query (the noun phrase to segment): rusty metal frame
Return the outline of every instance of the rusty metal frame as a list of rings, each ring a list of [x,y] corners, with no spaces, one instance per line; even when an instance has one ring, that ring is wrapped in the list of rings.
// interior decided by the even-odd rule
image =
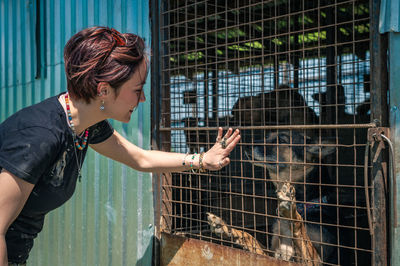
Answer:
[[[175,127],[170,115],[172,111],[160,112],[160,110],[171,110],[171,103],[168,99],[171,86],[168,75],[184,70],[188,76],[191,69],[182,64],[172,68],[169,64],[162,66],[161,62],[165,62],[165,54],[162,50],[168,51],[167,56],[179,56],[182,52],[179,47],[169,51],[169,40],[173,42],[179,40],[165,38],[168,42],[164,42],[160,39],[152,39],[159,44],[157,54],[153,46],[154,55],[163,55],[154,62],[153,74],[160,76],[163,80],[153,82],[152,100],[156,100],[153,105],[153,147],[167,150],[171,150],[171,132],[175,132],[191,130],[197,134],[196,142],[201,143],[199,132],[211,132],[215,130],[215,126],[210,126],[211,121],[220,121],[216,114],[220,107],[217,100],[218,91],[217,74],[218,67],[217,63],[203,63],[195,64],[194,70],[205,71],[204,84],[204,91],[212,91],[211,95],[203,93],[205,110],[210,110],[211,117],[206,113],[203,120],[204,126]],[[371,123],[351,124],[337,124],[331,123],[315,125],[242,125],[236,126],[242,130],[302,130],[311,129],[336,131],[343,129],[367,129],[387,124],[387,113],[379,107],[386,106],[386,90],[387,86],[386,67],[386,38],[377,34],[377,23],[379,16],[379,0],[370,0],[371,20],[370,32],[371,66],[371,112],[372,116]],[[384,154],[369,167],[371,171],[371,186],[366,185],[372,192],[372,206],[374,225],[374,231],[372,252],[373,262],[377,265],[387,261],[386,208],[386,197],[385,190],[387,179],[386,167],[387,157]],[[156,211],[157,237],[161,237],[161,232],[179,234],[179,230],[174,230],[172,221],[175,217],[172,203],[184,203],[194,207],[197,203],[180,201],[172,199],[173,190],[182,186],[173,184],[173,177],[168,174],[158,176],[165,184],[156,183],[158,197]],[[215,43],[204,49],[206,57],[215,58],[218,49],[227,49],[226,45],[235,45],[237,42]],[[291,47],[290,51],[291,61],[296,66],[296,55],[309,52],[310,48],[298,47]],[[341,63],[334,61],[327,62],[329,76],[327,84],[334,84],[335,68]],[[184,235],[209,241],[216,241],[216,239],[208,238],[194,227]],[[206,24],[204,29],[193,29],[193,32],[187,32],[186,38],[197,36],[197,30],[217,34],[220,29],[209,29]],[[231,64],[241,66],[240,60],[252,60],[252,55],[238,59],[233,58],[225,60],[226,67]],[[162,33],[169,21],[159,21],[153,28],[153,32]],[[198,174],[192,176],[184,173],[179,176],[182,184],[182,177],[197,178],[199,183],[201,178],[210,176],[210,174]],[[183,50],[190,51],[203,51],[196,42],[193,48],[187,41]],[[227,13],[223,11],[210,14],[206,12],[203,18],[223,16]],[[329,51],[335,55],[335,44],[328,41],[324,46]],[[258,1],[249,1],[240,8],[251,8],[258,5]],[[160,12],[158,18],[168,20],[173,12],[179,9],[169,10],[169,15],[163,17],[164,12]],[[187,7],[198,5],[209,1],[187,1]],[[186,13],[186,23],[199,19]],[[254,210],[249,212],[241,209],[242,220],[245,214],[258,215]],[[298,28],[290,33],[295,37],[297,33],[301,34],[305,30]],[[232,179],[255,180],[251,178],[232,175]],[[275,72],[274,84],[278,83],[280,69]],[[338,167],[343,165],[336,163],[319,164],[321,165]],[[190,191],[204,191],[201,187],[190,187]],[[270,36],[277,38],[285,36],[285,33],[279,33]],[[273,55],[284,56],[285,52],[274,51]],[[259,41],[259,37],[253,37],[245,41]],[[207,143],[214,142],[207,133],[206,138]],[[324,6],[335,9],[339,5],[335,4]],[[266,22],[262,19],[251,22],[255,24]],[[264,63],[264,52],[254,58],[261,58]],[[358,185],[348,185],[349,188],[360,189]],[[240,22],[235,26],[245,27],[246,23]],[[194,218],[194,225],[202,221]],[[347,207],[346,205],[336,204],[335,207]],[[352,3],[357,0],[349,0],[342,3]],[[224,27],[226,36],[230,27]],[[209,192],[225,194],[211,189]],[[246,158],[240,158],[240,162],[246,162]],[[264,232],[254,229],[253,232],[258,233]],[[246,230],[243,225],[237,229]],[[364,209],[354,205],[354,209]],[[337,148],[346,145],[336,144]],[[220,209],[230,211],[229,207]],[[341,23],[332,23],[337,27]],[[327,109],[336,107],[327,105]],[[363,168],[355,164],[354,168]],[[253,194],[253,200],[259,197]],[[361,251],[370,251],[355,247]],[[327,97],[338,97],[332,94]],[[201,119],[197,119],[195,123],[199,123]],[[204,34],[207,42],[208,35]],[[300,82],[295,78],[294,83]],[[297,165],[293,162],[288,163],[292,165]],[[360,229],[355,225],[353,229]],[[238,3],[244,1],[234,0]],[[162,96],[167,95],[167,100]],[[235,245],[232,241],[229,245]],[[332,117],[333,121],[338,118]],[[230,192],[231,196],[236,194]],[[279,62],[275,62],[276,67]],[[216,5],[215,10],[219,9]],[[366,40],[357,40],[363,42]],[[356,19],[353,23],[357,23]]]
[[[379,28],[380,0],[370,0],[371,20],[370,32],[371,40],[371,102],[371,111],[372,119],[378,123],[378,126],[388,126],[388,110],[381,107],[388,106],[387,100],[388,80],[387,57],[387,36],[379,34]],[[372,173],[371,177],[374,190],[372,196],[374,224],[373,251],[373,263],[376,265],[387,265],[389,260],[388,251],[388,245],[390,238],[387,219],[388,215],[387,211],[388,207],[388,198],[386,194],[387,176],[387,165],[388,157],[384,152],[372,166]],[[374,147],[372,152],[377,151]]]

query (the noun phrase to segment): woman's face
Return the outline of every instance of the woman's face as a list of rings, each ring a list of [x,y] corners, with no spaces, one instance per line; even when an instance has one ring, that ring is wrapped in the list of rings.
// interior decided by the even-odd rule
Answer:
[[[110,118],[126,123],[130,121],[133,112],[138,106],[140,102],[144,102],[146,100],[143,89],[147,76],[147,67],[146,60],[143,60],[138,67],[129,80],[128,80],[121,86],[118,97],[110,97],[110,103],[106,105],[106,109],[109,113]]]

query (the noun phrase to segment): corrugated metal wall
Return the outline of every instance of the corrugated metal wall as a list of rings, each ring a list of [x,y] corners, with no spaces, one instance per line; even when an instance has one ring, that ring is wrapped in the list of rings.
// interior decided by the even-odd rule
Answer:
[[[153,216],[153,207],[151,174],[139,173],[92,152],[89,152],[84,165],[82,182],[78,183],[75,195],[65,206],[48,215],[45,222],[45,228],[36,241],[28,265],[150,265],[152,256]],[[134,32],[144,37],[150,47],[149,8],[147,2],[135,0],[0,0],[0,122],[21,108],[66,90],[66,85],[63,66],[63,47],[72,34],[88,26],[103,25],[113,27],[122,32]],[[138,110],[133,116],[133,122],[127,125],[113,123],[116,129],[134,143],[149,150],[150,144],[150,84],[145,89],[148,101],[140,106]],[[34,37],[40,35],[38,39]]]
[[[398,212],[396,217],[392,216],[389,224],[391,228],[389,232],[389,244],[390,250],[389,252],[390,264],[396,266],[400,266],[400,255],[397,253],[400,247],[400,227],[399,229],[400,220],[399,216],[400,210],[400,152],[400,94],[400,78],[399,74],[400,70],[400,19],[399,15],[400,11],[400,0],[381,0],[380,10],[379,31],[380,34],[386,34],[388,39],[388,65],[389,71],[388,75],[389,85],[389,89],[388,93],[389,99],[389,112],[390,138],[393,143],[394,151],[394,164],[389,165],[389,179],[392,178],[391,174],[393,174],[396,182],[396,195],[393,194],[395,191],[391,191],[389,201],[394,203],[389,207],[391,208],[390,213]],[[394,167],[394,171],[393,173],[390,167]]]

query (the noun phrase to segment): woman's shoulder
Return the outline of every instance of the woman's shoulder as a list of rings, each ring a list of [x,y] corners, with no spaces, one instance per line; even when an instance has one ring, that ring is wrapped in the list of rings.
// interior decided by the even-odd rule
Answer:
[[[44,127],[49,126],[49,124],[59,119],[63,116],[61,105],[60,105],[56,96],[46,99],[36,104],[23,108],[12,115],[5,120],[1,125],[16,126],[20,129],[21,127],[38,125]]]
[[[8,134],[12,134],[12,132],[28,130],[31,131],[35,129],[42,132],[51,132],[54,134],[58,134],[65,131],[65,115],[61,106],[56,96],[44,100],[38,103],[24,108],[20,110],[8,118],[0,124],[0,134],[3,133],[8,132]]]

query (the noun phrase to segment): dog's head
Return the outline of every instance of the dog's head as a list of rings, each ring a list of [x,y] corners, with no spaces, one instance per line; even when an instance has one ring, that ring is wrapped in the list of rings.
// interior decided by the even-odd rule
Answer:
[[[283,181],[303,181],[306,176],[314,169],[320,159],[323,159],[334,152],[335,148],[329,141],[316,139],[306,136],[298,131],[273,131],[267,133],[264,141],[253,143],[252,147],[245,150],[246,156],[254,165],[266,168],[267,169],[272,180]]]

